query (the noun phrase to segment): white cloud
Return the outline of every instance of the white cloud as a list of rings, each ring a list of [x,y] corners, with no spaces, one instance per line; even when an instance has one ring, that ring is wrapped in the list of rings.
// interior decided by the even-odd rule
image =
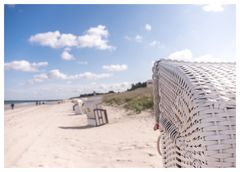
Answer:
[[[96,91],[97,92],[106,92],[111,91],[120,92],[125,91],[132,86],[131,85],[129,82],[121,82],[119,83],[103,84],[99,84],[95,85],[92,89]]]
[[[78,46],[81,47],[96,48],[102,50],[110,49],[111,50],[115,48],[109,45],[108,44],[108,40],[105,38],[108,38],[109,34],[108,29],[107,31],[106,26],[100,25],[96,26],[98,27],[93,27],[89,29],[85,35],[81,36],[78,37]]]
[[[185,50],[178,51],[173,53],[168,56],[169,59],[173,60],[177,60],[190,61],[192,60],[192,52],[188,49],[183,49]]]
[[[41,84],[34,84],[36,85],[29,87],[29,85],[27,90],[25,85],[25,87],[19,87],[16,91],[15,89],[9,90],[5,90],[9,92],[9,93],[6,98],[11,99],[15,98],[20,99],[24,99],[27,93],[29,99],[67,99],[71,97],[79,96],[81,94],[88,93],[92,93],[93,91],[102,92],[107,92],[111,90],[115,91],[116,92],[120,91],[121,92],[131,87],[131,83],[127,82],[108,83],[104,83],[97,81],[98,82],[95,81],[89,84],[80,84],[72,82],[71,81],[73,80],[62,80],[64,81],[60,83],[52,82]]]
[[[125,64],[119,65],[121,64],[114,64],[116,65],[112,64],[110,65],[103,65],[102,68],[107,71],[112,72],[117,72],[124,71],[128,69],[128,66]]]
[[[98,27],[91,27],[87,32],[87,34],[91,35],[95,35],[99,36],[108,37],[109,33],[107,29],[106,31],[106,26],[100,25],[96,26]]]
[[[81,93],[92,93],[94,91],[98,92],[102,92],[102,93],[111,91],[120,92],[125,91],[132,86],[131,85],[129,82],[121,82],[117,83],[112,83],[108,84],[100,83],[96,84],[98,83],[92,83],[88,85],[84,86],[83,85],[80,89],[78,85],[78,88],[74,90],[74,92]]]
[[[61,34],[61,35],[56,43],[56,48],[59,47],[70,47],[77,46],[78,42],[77,41],[77,36],[76,36],[72,34]]]
[[[220,12],[224,11],[223,5],[221,4],[209,4],[202,6],[202,9],[207,12]]]
[[[29,39],[30,42],[36,42],[43,46],[48,46],[52,48],[57,48],[57,45],[61,35],[59,31],[57,31],[53,32],[39,33],[38,34],[31,36]]]
[[[40,62],[36,63],[36,62],[31,63],[25,60],[21,60],[19,61],[14,61],[7,63],[4,64],[5,69],[8,70],[14,70],[26,72],[37,72],[41,66],[42,67],[49,65],[48,64],[48,62]]]
[[[214,57],[210,54],[206,54],[202,56],[197,57],[193,57],[191,50],[187,49],[179,51],[173,53],[168,56],[168,59],[175,60],[181,61],[179,60],[194,62],[223,62],[226,61],[222,58],[218,58]]]
[[[53,79],[59,79],[63,80],[68,79],[67,75],[63,73],[62,73],[57,69],[53,69],[55,70],[52,70],[47,74],[48,78]]]
[[[135,39],[137,43],[138,42],[142,42],[143,37],[139,35],[136,35]]]
[[[145,30],[147,31],[151,31],[151,25],[147,24],[145,26]]]
[[[75,60],[75,58],[69,51],[71,50],[69,48],[65,48],[61,55],[61,58],[64,60],[68,61]]]
[[[41,73],[43,74],[35,75],[34,76],[32,80],[34,82],[41,82],[47,79],[48,79],[48,75],[45,73]]]
[[[69,78],[78,79],[84,78],[85,79],[92,80],[96,80],[106,78],[108,78],[112,76],[112,74],[107,73],[103,73],[97,74],[90,72],[84,72],[86,73],[82,73],[74,76],[70,76]]]
[[[99,25],[96,27],[92,27],[87,30],[84,35],[79,35],[79,36],[68,33],[69,34],[62,33],[62,34],[58,31],[53,32],[39,33],[30,37],[29,40],[30,42],[34,42],[38,43],[43,46],[47,46],[53,48],[73,47],[88,48],[95,48],[101,50],[113,50],[116,48],[108,44],[109,40],[108,42],[109,33],[106,27],[107,26]]]
[[[142,42],[143,38],[141,35],[137,35],[132,37],[126,35],[125,37],[124,35],[124,39],[128,41],[134,41],[140,43]]]
[[[41,82],[48,79],[68,80],[86,79],[89,80],[97,80],[111,77],[113,75],[109,73],[100,73],[98,74],[90,72],[86,72],[78,74],[73,75],[69,75],[62,73],[59,69],[55,69],[46,73],[38,74],[40,75],[35,75],[32,79],[27,82],[31,84],[32,84],[36,82]]]
[[[161,45],[159,41],[153,40],[155,41],[150,42],[149,45],[153,47],[156,47]]]

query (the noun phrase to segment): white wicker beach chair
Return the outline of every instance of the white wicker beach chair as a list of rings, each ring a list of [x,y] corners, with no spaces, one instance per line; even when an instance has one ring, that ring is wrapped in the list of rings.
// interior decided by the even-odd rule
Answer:
[[[83,110],[86,115],[87,115],[88,123],[89,126],[100,126],[108,123],[108,119],[107,112],[104,108],[103,110],[101,106],[99,103],[95,103],[95,101],[85,101],[84,103]]]
[[[236,102],[235,95],[236,91],[235,78],[235,63],[199,63],[165,60],[155,61],[153,69],[154,93],[154,109],[156,120],[160,125],[160,148],[163,159],[163,163],[165,167],[235,167],[236,163]]]

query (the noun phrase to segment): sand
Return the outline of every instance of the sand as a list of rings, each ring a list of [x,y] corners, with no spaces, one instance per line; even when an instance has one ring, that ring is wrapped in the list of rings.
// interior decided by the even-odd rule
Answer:
[[[108,110],[109,124],[98,127],[87,127],[87,115],[75,115],[72,109],[72,103],[67,103],[52,105],[45,105],[19,108],[12,110],[5,111],[4,122],[5,122],[4,141],[5,167],[22,167],[26,168],[31,167],[72,167],[76,168],[81,167],[162,167],[161,157],[157,154],[156,143],[157,137],[159,133],[152,130],[154,120],[150,112],[146,112],[136,115],[130,115],[123,109],[105,106],[104,108]]]

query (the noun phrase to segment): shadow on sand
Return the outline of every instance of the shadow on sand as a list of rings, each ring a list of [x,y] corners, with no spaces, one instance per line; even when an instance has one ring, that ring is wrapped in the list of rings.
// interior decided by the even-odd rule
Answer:
[[[91,126],[85,125],[87,126],[61,126],[57,128],[64,129],[74,129],[72,130],[77,129],[86,129],[93,128],[95,127]]]
[[[87,114],[85,114],[77,113],[79,114],[74,113],[70,113],[70,114],[67,115],[70,116],[75,116],[82,115],[83,116]]]

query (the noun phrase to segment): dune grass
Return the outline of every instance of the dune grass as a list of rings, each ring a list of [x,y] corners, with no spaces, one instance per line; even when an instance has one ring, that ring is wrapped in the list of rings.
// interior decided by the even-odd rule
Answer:
[[[103,101],[108,105],[114,105],[121,106],[128,110],[132,110],[137,113],[139,113],[144,110],[151,109],[153,108],[153,101],[152,88],[139,88],[137,89],[132,91],[128,91],[121,93],[114,93],[106,95],[103,96]]]

